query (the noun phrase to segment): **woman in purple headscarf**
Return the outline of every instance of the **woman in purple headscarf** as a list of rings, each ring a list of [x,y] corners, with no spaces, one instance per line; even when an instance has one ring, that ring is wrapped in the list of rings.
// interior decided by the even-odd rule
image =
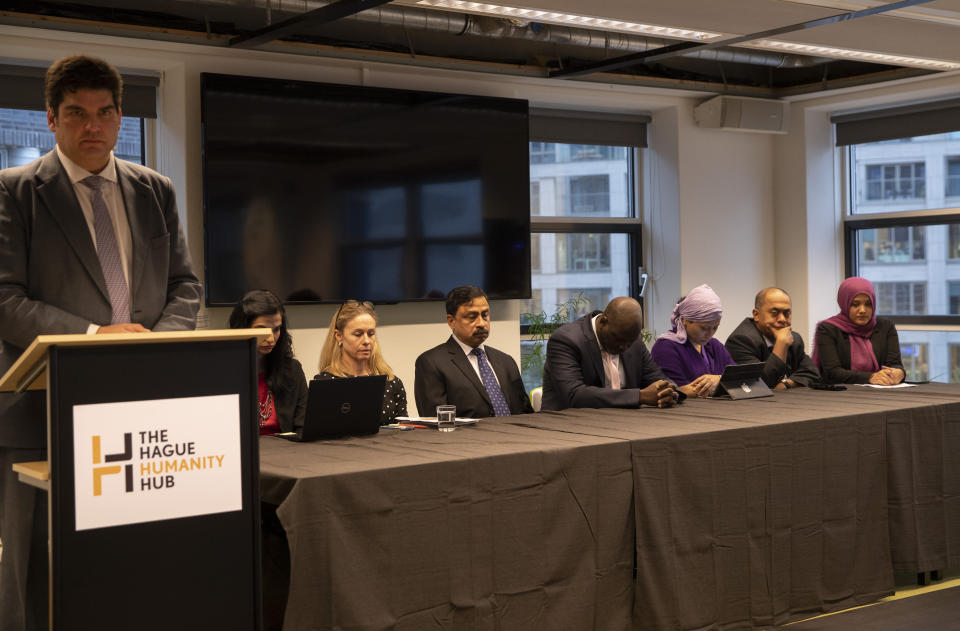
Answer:
[[[850,277],[840,285],[837,300],[841,312],[818,324],[815,335],[813,358],[819,369],[824,381],[830,383],[869,383],[879,385],[894,385],[901,382],[905,376],[901,358],[898,336],[894,324],[890,321],[876,316],[875,306],[876,302],[874,287],[870,281],[859,277]]]
[[[715,391],[724,368],[735,363],[723,344],[713,338],[722,317],[722,307],[719,297],[708,285],[704,284],[693,289],[676,304],[671,317],[672,330],[659,336],[651,351],[651,355],[666,376],[677,384],[679,390],[690,396],[708,397]]]

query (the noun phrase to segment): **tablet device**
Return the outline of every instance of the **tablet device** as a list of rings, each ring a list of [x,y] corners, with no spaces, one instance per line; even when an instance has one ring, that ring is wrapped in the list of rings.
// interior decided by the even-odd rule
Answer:
[[[768,387],[762,379],[762,371],[765,363],[759,362],[743,364],[731,364],[725,368],[713,397],[728,397],[734,400],[773,396],[773,392]]]

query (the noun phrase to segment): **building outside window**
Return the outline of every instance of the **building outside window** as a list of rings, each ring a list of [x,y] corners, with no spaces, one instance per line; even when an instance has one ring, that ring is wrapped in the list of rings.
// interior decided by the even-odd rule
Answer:
[[[569,206],[567,214],[572,216],[595,215],[605,216],[609,214],[610,204],[610,179],[608,174],[594,174],[596,175],[574,176],[569,178]]]
[[[640,250],[639,171],[645,144],[645,117],[534,110],[531,115],[530,171],[531,185],[531,241],[533,297],[522,305],[521,312],[554,314],[558,306],[581,297],[585,300],[569,319],[603,308],[612,297],[638,294],[637,269],[641,260]],[[542,365],[531,365],[529,360],[534,343],[529,339],[529,320],[521,316],[523,379],[528,390],[542,385]]]
[[[952,281],[948,283],[949,309],[949,313],[952,315],[960,315],[960,281]]]
[[[530,183],[530,208],[531,216],[535,216],[540,215],[540,181],[534,181]]]
[[[953,224],[948,226],[948,236],[947,257],[950,259],[960,259],[960,224]]]
[[[46,111],[36,111],[0,108],[0,164],[0,168],[14,167],[30,163],[53,149],[56,143],[53,132],[49,130],[46,118]],[[140,118],[123,117],[115,153],[116,157],[140,164],[145,164],[144,129],[145,120]]]
[[[901,357],[904,367],[906,381],[927,381],[929,377],[928,352],[928,344],[924,343],[905,343],[901,342]]]
[[[610,249],[611,235],[607,234],[586,234],[557,235],[557,266],[559,272],[590,272],[609,271],[611,267]]]
[[[951,371],[949,381],[955,383],[960,383],[960,343],[952,343],[949,345],[950,367]]]
[[[530,164],[541,164],[552,163],[556,161],[556,146],[552,143],[530,142]]]
[[[866,183],[865,198],[870,201],[887,200],[918,199],[926,196],[925,166],[923,162],[897,164],[871,164],[865,165],[866,173]]]
[[[884,314],[921,315],[926,314],[926,282],[875,282],[877,297],[877,313]]]
[[[898,119],[892,114],[885,118],[878,112],[876,125],[865,121],[863,113],[849,117],[835,116],[838,146],[846,173],[844,232],[846,236],[846,276],[860,275],[872,281],[877,289],[877,313],[896,322],[907,379],[947,381],[958,379],[958,352],[960,336],[960,272],[960,199],[950,199],[960,196],[960,132],[943,130],[951,125],[960,130],[959,112],[949,108],[927,135],[897,137]],[[860,121],[850,124],[852,117],[860,116]],[[914,124],[903,128],[918,129]]]
[[[947,160],[945,188],[945,197],[960,197],[960,157],[949,157]]]
[[[925,228],[921,226],[899,226],[901,227],[869,229],[861,231],[860,236],[861,260],[865,262],[888,263],[901,263],[925,260]]]

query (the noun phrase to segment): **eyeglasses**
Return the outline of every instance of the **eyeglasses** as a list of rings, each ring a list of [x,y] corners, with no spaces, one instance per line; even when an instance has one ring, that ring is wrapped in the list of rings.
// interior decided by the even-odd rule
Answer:
[[[349,306],[358,305],[369,311],[375,311],[374,304],[369,301],[360,301],[352,299],[348,299],[342,303],[338,309],[334,322],[334,327],[338,323],[344,306],[351,305]]]

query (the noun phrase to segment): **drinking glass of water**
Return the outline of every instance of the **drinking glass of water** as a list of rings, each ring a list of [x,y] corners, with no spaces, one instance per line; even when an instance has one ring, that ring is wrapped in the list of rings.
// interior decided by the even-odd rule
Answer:
[[[439,431],[444,432],[449,432],[454,431],[455,425],[456,405],[438,405],[436,408],[437,426]]]

